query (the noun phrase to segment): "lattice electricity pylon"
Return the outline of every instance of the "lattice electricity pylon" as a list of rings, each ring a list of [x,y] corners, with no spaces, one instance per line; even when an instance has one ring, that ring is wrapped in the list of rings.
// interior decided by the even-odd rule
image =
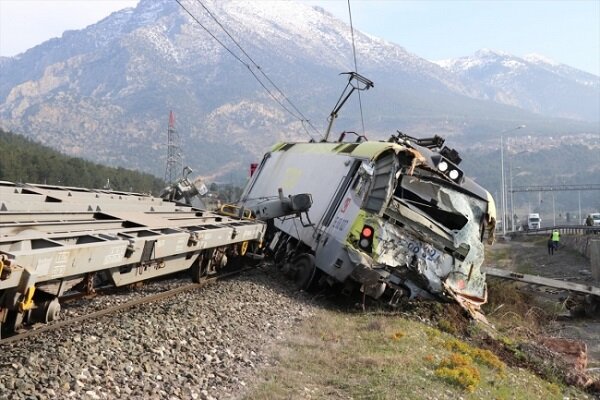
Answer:
[[[179,136],[175,128],[175,120],[174,113],[170,110],[168,130],[167,155],[166,165],[164,181],[168,184],[172,184],[182,175],[183,165],[182,155]]]

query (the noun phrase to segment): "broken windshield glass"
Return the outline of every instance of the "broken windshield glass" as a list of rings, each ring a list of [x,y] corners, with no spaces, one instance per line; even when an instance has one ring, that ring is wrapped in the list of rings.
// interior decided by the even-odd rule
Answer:
[[[398,185],[394,194],[398,198],[418,209],[431,219],[455,234],[463,230],[469,223],[473,224],[468,231],[472,231],[474,227],[479,232],[481,232],[483,219],[486,208],[486,202],[458,191],[450,187],[443,187],[438,183],[434,183],[415,176],[404,176]]]

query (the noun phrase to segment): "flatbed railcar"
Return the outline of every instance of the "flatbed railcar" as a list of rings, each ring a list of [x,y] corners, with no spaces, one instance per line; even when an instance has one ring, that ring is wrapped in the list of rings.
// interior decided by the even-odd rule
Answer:
[[[76,285],[95,274],[100,274],[115,286],[122,286],[191,268],[193,280],[198,281],[226,263],[228,255],[243,253],[251,243],[257,244],[263,241],[266,225],[261,221],[222,215],[143,194],[46,185],[18,184],[1,181],[0,186],[0,323],[5,334],[13,332],[26,322],[48,322],[57,318],[60,310],[59,298]]]

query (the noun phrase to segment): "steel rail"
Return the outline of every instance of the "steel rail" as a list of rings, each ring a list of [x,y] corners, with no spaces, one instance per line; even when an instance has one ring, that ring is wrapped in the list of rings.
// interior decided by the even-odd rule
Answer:
[[[91,319],[97,318],[140,305],[154,302],[169,298],[181,293],[205,287],[222,279],[239,274],[248,270],[253,269],[252,267],[244,267],[240,269],[220,274],[220,275],[204,279],[198,283],[193,283],[172,289],[159,293],[132,300],[115,306],[110,307],[87,314],[65,320],[62,320],[30,329],[24,332],[16,334],[0,340],[0,346],[22,340],[36,335],[45,332],[57,330],[64,327]]]

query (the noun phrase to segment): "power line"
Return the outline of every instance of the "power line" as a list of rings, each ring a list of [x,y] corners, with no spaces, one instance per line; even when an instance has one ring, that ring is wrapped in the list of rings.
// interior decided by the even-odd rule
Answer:
[[[214,39],[218,43],[228,52],[241,63],[247,67],[247,69],[251,67],[246,63],[234,53],[223,43],[204,26],[179,0],[175,0],[188,15]]]
[[[296,106],[292,102],[283,92],[268,76],[263,70],[235,39],[223,25],[209,9],[203,4],[201,0],[196,0],[205,10],[209,15],[221,28],[225,33],[250,61],[256,68],[267,80],[281,95],[292,107],[302,118],[305,121],[311,126],[316,133],[320,133],[318,131]]]
[[[534,186],[513,186],[509,191],[514,193],[519,192],[543,192],[566,191],[591,191],[600,190],[600,184],[564,184],[560,185],[556,185]]]
[[[355,72],[358,74],[357,62],[356,53],[354,33],[352,17],[350,4],[350,0],[347,1],[348,6],[350,26],[351,30],[352,46],[353,52],[353,56],[355,68]],[[362,103],[360,91],[358,91],[359,106],[360,110],[361,119],[363,136],[365,135],[365,129],[363,113]]]
[[[320,134],[316,128],[312,124],[295,105],[283,92],[269,77],[263,70],[235,39],[223,25],[209,9],[203,4],[201,0],[196,0],[206,11],[209,15],[221,28],[225,33],[250,61],[255,67],[264,77],[291,106],[301,117],[294,116],[298,119],[300,119],[305,130],[304,122],[308,123],[309,126],[318,134]],[[309,136],[313,137],[309,133]]]
[[[313,136],[309,133],[304,124],[306,121],[318,135],[318,131],[279,88],[266,74],[262,69],[241,46],[200,0],[196,0],[208,13],[211,17],[220,27],[257,69],[275,89],[292,107],[298,114],[298,115],[291,111],[265,84],[254,71],[251,65],[244,61],[220,40],[206,27],[182,4],[180,0],[175,0],[186,13],[220,45],[238,61],[245,66],[255,79],[275,102],[293,117],[299,120],[306,133],[314,140]]]

